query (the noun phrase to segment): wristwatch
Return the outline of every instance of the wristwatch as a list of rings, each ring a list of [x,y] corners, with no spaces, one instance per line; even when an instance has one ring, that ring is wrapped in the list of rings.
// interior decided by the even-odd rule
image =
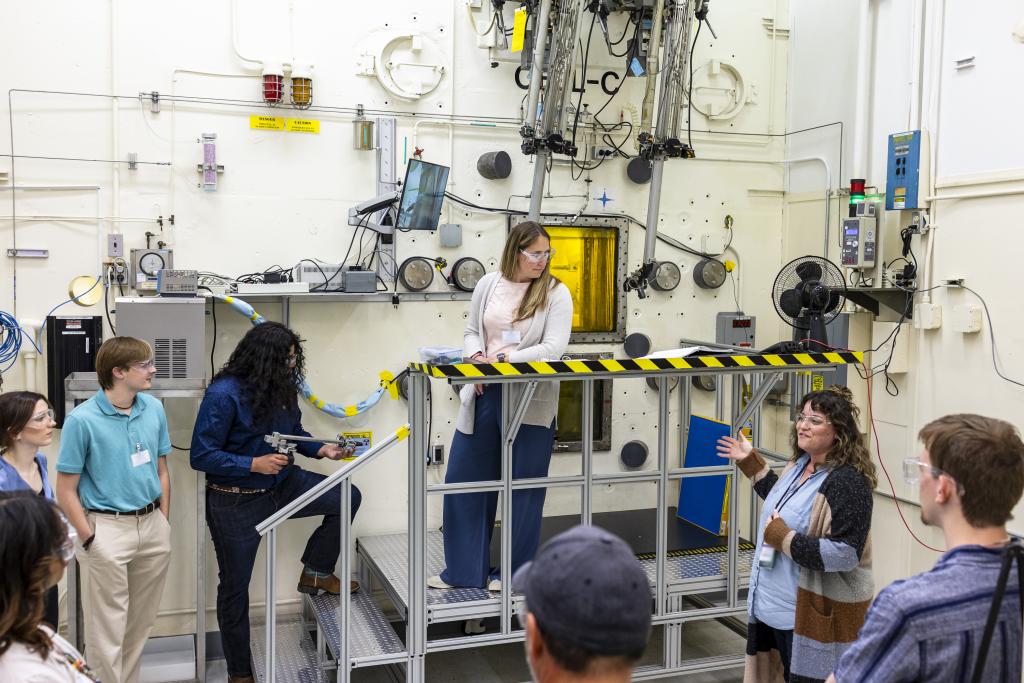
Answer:
[[[505,363],[507,358],[507,357],[505,353],[498,353],[496,357],[497,358],[497,362],[501,363]]]

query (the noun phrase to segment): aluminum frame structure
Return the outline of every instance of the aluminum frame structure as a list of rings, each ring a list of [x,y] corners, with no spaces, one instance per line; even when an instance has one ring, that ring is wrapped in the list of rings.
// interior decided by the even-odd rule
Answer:
[[[512,364],[410,365],[408,392],[409,422],[354,461],[349,462],[299,498],[256,526],[267,539],[267,623],[254,629],[261,637],[252,644],[262,683],[275,683],[281,670],[289,671],[288,680],[324,680],[324,670],[337,667],[337,681],[347,683],[355,667],[391,665],[409,681],[421,683],[426,680],[426,656],[435,652],[519,642],[524,637],[514,618],[523,605],[506,579],[496,597],[481,589],[462,589],[476,594],[438,600],[436,591],[428,600],[428,562],[437,563],[441,536],[427,527],[428,495],[492,492],[499,494],[502,520],[511,519],[512,492],[532,488],[578,488],[582,522],[592,523],[595,486],[652,483],[657,487],[655,552],[653,559],[644,560],[654,593],[653,624],[665,627],[662,664],[637,668],[634,680],[741,667],[744,654],[685,659],[680,636],[685,623],[716,620],[738,630],[746,619],[746,599],[741,595],[749,574],[749,554],[744,567],[739,548],[739,479],[737,465],[683,468],[670,463],[671,382],[689,375],[710,374],[731,379],[729,415],[733,434],[751,424],[755,446],[760,442],[760,407],[779,374],[833,370],[838,364],[860,361],[859,354],[833,353],[786,356],[710,356],[684,359],[567,361]],[[408,534],[362,538],[356,547],[363,562],[361,577],[377,576],[405,622],[406,636],[403,646],[367,595],[307,598],[305,603],[316,615],[318,634],[315,649],[302,621],[277,619],[275,559],[279,526],[328,489],[341,485],[341,555],[338,572],[344,579],[351,575],[351,477],[404,437],[408,438]],[[658,388],[657,466],[644,471],[600,473],[593,471],[593,412],[581,413],[583,439],[580,475],[512,479],[512,447],[530,401],[542,382],[581,381],[584,404],[593,401],[596,380],[653,379]],[[443,377],[455,386],[482,381],[499,385],[502,395],[501,480],[428,485],[430,381]],[[679,575],[668,548],[669,486],[686,478],[730,474],[728,500],[729,520],[725,551],[709,557],[710,569],[691,579]],[[501,627],[494,633],[435,639],[427,637],[430,623],[495,616]],[[690,406],[690,382],[678,382],[678,447],[685,452]],[[511,524],[500,524],[501,576],[511,577]],[[788,459],[761,448],[778,468]],[[759,506],[751,504],[749,524],[755,530]],[[752,391],[745,403],[741,388],[746,374]],[[402,565],[391,574],[374,559]],[[378,635],[367,645],[369,631]]]

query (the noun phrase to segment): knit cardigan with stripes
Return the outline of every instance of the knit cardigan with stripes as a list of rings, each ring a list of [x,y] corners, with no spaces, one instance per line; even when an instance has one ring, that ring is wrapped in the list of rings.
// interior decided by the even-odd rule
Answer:
[[[765,526],[764,542],[787,555],[800,567],[790,670],[792,683],[824,681],[834,669],[840,657],[856,638],[874,594],[869,536],[873,499],[872,487],[867,477],[852,467],[844,464],[831,470],[813,500],[807,533],[796,533],[779,517]],[[752,654],[753,648],[748,647],[744,683],[782,683],[782,671],[775,651]],[[780,478],[756,452],[738,462],[739,469],[752,480],[756,492],[763,500]],[[754,642],[754,630],[751,624],[748,629],[748,641]],[[791,461],[784,472],[796,464]]]

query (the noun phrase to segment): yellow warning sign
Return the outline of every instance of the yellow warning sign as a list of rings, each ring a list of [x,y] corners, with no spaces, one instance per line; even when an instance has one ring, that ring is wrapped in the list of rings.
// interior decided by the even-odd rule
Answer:
[[[285,119],[282,117],[259,115],[250,115],[250,128],[256,130],[285,130]]]
[[[519,52],[523,50],[525,37],[527,17],[527,9],[524,7],[514,11],[513,31],[510,49],[511,52]]]
[[[320,130],[320,121],[308,119],[294,119],[290,118],[286,120],[286,130],[290,132],[297,132],[319,134]]]
[[[825,379],[823,375],[817,374],[812,374],[812,391],[820,391],[824,390],[825,386]]]

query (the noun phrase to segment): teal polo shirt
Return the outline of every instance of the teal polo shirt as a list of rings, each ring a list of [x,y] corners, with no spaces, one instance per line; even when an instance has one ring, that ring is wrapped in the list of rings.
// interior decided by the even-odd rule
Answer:
[[[138,394],[130,415],[124,415],[113,408],[101,389],[94,396],[78,406],[66,417],[62,430],[57,472],[81,475],[78,487],[79,498],[86,509],[117,511],[130,511],[142,508],[162,495],[157,465],[158,457],[165,457],[172,449],[165,413],[160,401],[143,393]],[[150,462],[133,467],[132,455],[140,450],[149,450]]]

